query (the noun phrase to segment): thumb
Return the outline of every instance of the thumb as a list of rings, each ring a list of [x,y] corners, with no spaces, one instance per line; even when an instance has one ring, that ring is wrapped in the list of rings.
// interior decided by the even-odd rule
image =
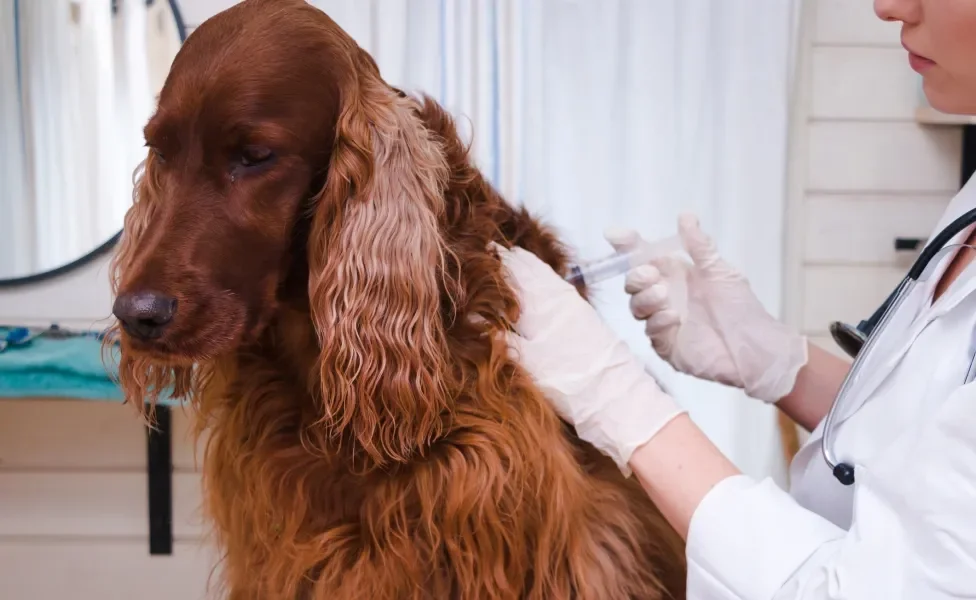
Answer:
[[[697,216],[688,213],[680,215],[678,226],[680,237],[687,252],[696,266],[706,271],[721,264],[722,260],[712,239],[700,229],[700,225]]]
[[[622,253],[636,249],[643,241],[639,233],[635,230],[627,228],[620,228],[615,227],[604,230],[604,237],[616,252]]]

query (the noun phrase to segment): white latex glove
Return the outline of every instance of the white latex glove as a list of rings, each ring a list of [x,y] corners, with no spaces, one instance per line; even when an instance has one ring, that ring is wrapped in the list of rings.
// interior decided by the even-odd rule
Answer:
[[[656,352],[679,371],[704,379],[742,388],[749,396],[770,403],[776,402],[793,390],[798,371],[808,360],[806,339],[768,313],[753,292],[746,278],[719,255],[712,240],[699,229],[698,219],[691,215],[683,215],[679,220],[679,235],[691,261],[675,256],[660,257],[631,270],[626,276],[625,289],[631,296],[630,307],[635,318],[646,321],[646,332]],[[605,232],[605,237],[617,251],[626,251],[646,242],[633,230],[622,229]]]
[[[514,357],[528,372],[562,417],[575,427],[579,436],[613,459],[626,476],[631,472],[628,462],[634,450],[647,442],[670,420],[684,412],[657,384],[624,342],[620,340],[573,287],[533,254],[520,248],[509,250],[498,247],[498,251],[508,272],[511,285],[519,293],[521,314],[514,333],[507,337]]]

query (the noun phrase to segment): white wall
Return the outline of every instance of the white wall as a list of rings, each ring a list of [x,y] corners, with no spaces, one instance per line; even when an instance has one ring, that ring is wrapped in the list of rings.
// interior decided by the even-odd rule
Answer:
[[[869,2],[847,0],[815,0],[815,16],[807,25],[809,47],[801,74],[803,106],[797,118],[790,210],[787,304],[789,319],[826,343],[826,325],[837,317],[854,322],[870,313],[901,274],[891,241],[897,236],[926,236],[957,186],[961,134],[956,128],[927,128],[914,125],[915,79],[898,44],[898,27],[877,22]],[[109,403],[40,400],[0,402],[0,599],[37,600],[68,598],[75,600],[193,600],[203,596],[213,558],[200,540],[199,484],[183,416],[175,411],[174,465],[175,548],[173,557],[152,557],[148,554],[144,432],[127,408]],[[59,281],[13,291],[0,291],[0,321],[100,327],[111,314],[105,258]],[[233,3],[229,0],[184,0],[185,21],[191,26]]]
[[[915,109],[920,98],[919,83],[899,42],[900,25],[882,22],[873,14],[871,2],[846,0],[816,0],[808,2],[798,111],[793,130],[792,185],[789,196],[787,283],[785,291],[787,319],[825,347],[839,353],[827,330],[830,321],[842,320],[855,325],[874,311],[901,278],[915,254],[894,252],[895,237],[927,237],[958,187],[961,155],[961,128],[916,124]]]

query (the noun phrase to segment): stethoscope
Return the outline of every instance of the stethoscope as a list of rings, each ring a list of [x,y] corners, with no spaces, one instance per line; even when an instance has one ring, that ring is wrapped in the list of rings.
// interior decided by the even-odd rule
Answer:
[[[832,441],[834,415],[838,408],[845,405],[861,375],[862,367],[870,356],[886,326],[919,281],[926,281],[933,271],[929,268],[938,264],[945,255],[965,247],[976,250],[976,247],[965,244],[945,245],[963,230],[976,223],[976,209],[972,209],[954,220],[934,237],[919,255],[906,276],[884,302],[871,316],[854,327],[842,322],[835,322],[830,325],[830,333],[835,341],[854,361],[843,382],[835,400],[824,420],[821,447],[823,457],[838,481],[845,486],[853,485],[855,478],[853,465],[837,459],[833,451]],[[973,381],[976,376],[976,354],[971,361],[964,384]]]

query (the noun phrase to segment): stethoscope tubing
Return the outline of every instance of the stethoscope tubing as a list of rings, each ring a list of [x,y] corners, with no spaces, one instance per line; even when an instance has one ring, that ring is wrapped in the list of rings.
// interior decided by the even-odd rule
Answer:
[[[976,207],[959,216],[943,229],[925,246],[905,277],[894,291],[870,318],[860,323],[856,328],[843,323],[831,324],[831,332],[837,342],[854,360],[830,409],[824,419],[821,441],[821,451],[825,461],[838,481],[846,486],[855,483],[854,466],[836,458],[832,445],[834,419],[837,411],[845,402],[851,389],[859,377],[863,365],[891,317],[898,309],[932,261],[953,238],[976,222]]]
[[[954,220],[935,236],[924,248],[908,272],[907,277],[915,281],[919,279],[933,258],[957,235],[968,227],[976,223],[976,208],[973,208]]]

